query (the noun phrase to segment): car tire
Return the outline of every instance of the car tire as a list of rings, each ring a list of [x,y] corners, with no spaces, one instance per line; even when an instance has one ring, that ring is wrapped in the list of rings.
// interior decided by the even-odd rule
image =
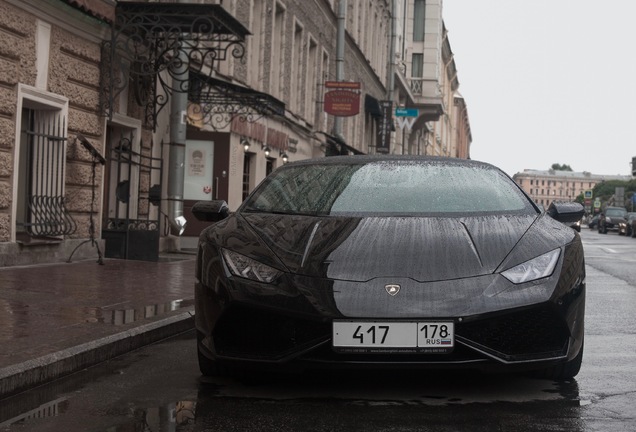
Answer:
[[[636,238],[636,232],[633,228],[631,232],[631,237],[634,238]]]
[[[541,370],[535,372],[534,376],[538,378],[555,380],[556,381],[565,381],[574,378],[579,373],[582,363],[584,348],[584,343],[582,343],[579,353],[571,360],[567,362],[548,368]]]

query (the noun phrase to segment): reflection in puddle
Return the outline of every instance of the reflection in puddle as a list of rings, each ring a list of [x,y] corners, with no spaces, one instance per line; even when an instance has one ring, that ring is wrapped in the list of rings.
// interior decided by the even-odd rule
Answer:
[[[131,430],[148,432],[177,431],[181,429],[181,427],[193,424],[195,420],[195,416],[196,402],[190,401],[180,401],[175,404],[169,404],[165,406],[142,409],[143,408],[136,408],[133,413],[134,421],[123,425],[110,427],[107,432],[126,432]]]
[[[8,426],[27,423],[36,419],[43,419],[57,416],[67,411],[69,406],[69,402],[67,398],[62,398],[53,400],[5,421],[0,420],[0,429]]]
[[[81,323],[94,323],[116,325],[122,325],[158,316],[182,309],[188,308],[194,305],[194,300],[190,298],[138,307],[122,307],[125,303],[110,306],[100,307],[53,306],[45,310],[30,307],[28,303],[19,301],[11,302],[0,300],[0,343],[4,341],[12,341],[19,338],[29,337],[40,332],[42,326],[51,325],[50,322],[54,322],[57,327],[66,327]],[[49,324],[44,324],[43,320],[50,320]]]
[[[193,299],[181,299],[165,303],[150,305],[138,308],[119,309],[97,308],[84,308],[84,312],[86,316],[85,322],[122,325],[157,316],[192,306],[194,303]]]
[[[104,432],[117,432],[140,431],[148,432],[177,431],[183,426],[192,425],[195,421],[196,401],[179,401],[161,407],[137,408],[132,409],[130,415],[132,421],[128,421],[123,424],[110,427]],[[61,398],[47,403],[15,417],[0,423],[0,428],[6,428],[13,425],[19,426],[63,414],[69,410],[69,399]]]

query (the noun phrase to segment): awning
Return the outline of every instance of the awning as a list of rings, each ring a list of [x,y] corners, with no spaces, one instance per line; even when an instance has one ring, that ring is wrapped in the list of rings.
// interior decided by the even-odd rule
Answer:
[[[248,111],[261,116],[285,116],[285,104],[271,95],[219,79],[200,75],[191,75],[189,98],[190,102],[201,104],[203,109],[207,106],[209,111],[213,111],[216,114],[222,113],[233,114],[243,114]]]
[[[145,124],[156,130],[158,114],[169,102],[173,94],[189,91],[189,75],[196,74],[210,77],[213,72],[210,63],[225,61],[229,55],[240,60],[245,54],[245,37],[251,33],[219,4],[182,3],[172,2],[138,2],[118,1],[116,9],[116,16],[111,34],[111,39],[103,44],[100,96],[100,107],[103,114],[112,118],[118,95],[132,82],[131,92],[145,113]],[[271,103],[261,110],[279,112],[281,107]],[[130,74],[130,80],[120,80],[121,73]],[[260,100],[252,96],[251,100]],[[181,61],[174,61],[178,56]]]
[[[361,151],[355,148],[348,145],[341,139],[335,136],[324,133],[322,133],[326,136],[327,142],[326,156],[347,155],[351,153],[355,155],[361,155],[366,154]]]
[[[382,110],[379,103],[378,99],[366,93],[365,98],[365,111],[374,117],[382,117]]]
[[[124,18],[123,25],[137,33],[142,28],[148,33],[153,33],[160,36],[171,33],[185,35],[195,33],[203,37],[207,35],[228,35],[242,41],[246,36],[251,34],[246,28],[219,4],[210,4],[167,2],[118,1],[116,12],[118,18]]]
[[[89,15],[108,23],[113,23],[115,19],[115,10],[116,0],[63,0],[67,3],[81,10]]]

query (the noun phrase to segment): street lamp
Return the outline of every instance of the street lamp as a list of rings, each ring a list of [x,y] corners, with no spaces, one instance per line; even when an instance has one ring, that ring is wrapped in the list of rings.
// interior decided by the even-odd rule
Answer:
[[[240,144],[243,146],[244,150],[244,152],[246,152],[248,151],[250,147],[250,143],[246,138],[242,137],[240,140]]]
[[[267,144],[263,144],[262,149],[264,152],[266,157],[269,157],[270,153],[271,153],[271,149],[270,148]]]
[[[288,161],[288,156],[285,151],[281,150],[279,152],[279,156],[282,157],[283,163],[287,163]]]

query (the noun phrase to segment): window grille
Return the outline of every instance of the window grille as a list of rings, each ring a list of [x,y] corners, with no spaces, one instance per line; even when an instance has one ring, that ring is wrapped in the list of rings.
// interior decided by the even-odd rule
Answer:
[[[25,172],[21,177],[21,190],[25,193],[20,214],[22,218],[17,220],[17,226],[33,237],[56,237],[73,234],[77,229],[77,224],[66,209],[64,191],[66,150],[65,119],[60,111],[24,109],[23,114],[24,123],[27,127],[23,134],[23,147],[21,151],[21,165]]]

